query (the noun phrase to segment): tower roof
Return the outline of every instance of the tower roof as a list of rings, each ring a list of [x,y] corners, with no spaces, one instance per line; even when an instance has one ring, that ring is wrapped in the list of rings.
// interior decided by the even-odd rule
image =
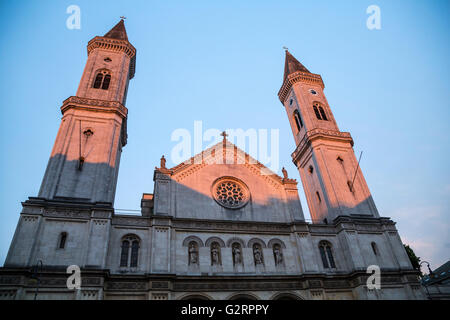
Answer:
[[[297,60],[294,56],[290,54],[288,50],[286,50],[285,67],[283,80],[284,80],[291,74],[298,71],[310,73],[310,71]]]
[[[121,19],[111,30],[104,35],[104,37],[109,38],[128,41],[128,39],[123,19]]]

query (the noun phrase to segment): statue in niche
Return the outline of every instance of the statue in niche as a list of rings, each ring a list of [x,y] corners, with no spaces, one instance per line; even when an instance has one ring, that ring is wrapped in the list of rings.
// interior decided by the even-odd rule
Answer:
[[[198,253],[197,246],[195,242],[191,242],[189,245],[189,265],[198,264]]]
[[[239,244],[235,243],[232,247],[233,261],[234,265],[242,264],[242,259],[241,250]]]
[[[211,264],[214,265],[219,265],[221,264],[220,259],[220,248],[218,244],[217,243],[213,243],[211,246]]]
[[[275,246],[274,244],[273,250],[275,262],[275,265],[282,265],[283,261],[283,256],[280,245],[276,244]]]
[[[263,257],[261,247],[259,244],[254,244],[253,246],[253,250],[255,265],[262,265],[263,263]]]

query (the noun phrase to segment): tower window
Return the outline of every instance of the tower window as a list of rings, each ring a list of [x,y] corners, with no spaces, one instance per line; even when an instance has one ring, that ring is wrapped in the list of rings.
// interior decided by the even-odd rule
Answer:
[[[308,169],[308,170],[311,175],[314,171],[314,169],[312,165],[310,165]]]
[[[351,181],[347,181],[347,184],[350,191],[351,192],[353,193],[354,191],[353,186]]]
[[[108,90],[110,85],[111,77],[110,73],[106,70],[101,70],[103,71],[98,72],[95,79],[93,86],[93,88],[97,89]]]
[[[64,249],[65,247],[65,246],[67,239],[67,234],[68,233],[64,232],[60,234],[59,243],[59,249]]]
[[[95,81],[93,87],[97,89],[100,88],[101,85],[103,80],[103,74],[99,73],[98,73],[95,79]]]
[[[321,202],[321,198],[319,193],[317,190],[316,195],[319,202],[320,204]]]
[[[328,120],[325,113],[323,108],[321,107],[319,107],[319,110],[322,117],[322,121],[323,120],[327,121]]]
[[[316,102],[313,106],[313,109],[316,116],[318,120],[321,120],[328,121],[326,114],[322,106],[321,106],[317,103]]]
[[[330,243],[327,241],[321,241],[319,244],[319,250],[323,265],[323,267],[327,269],[330,268],[336,268],[336,267],[332,251],[332,247]]]
[[[126,235],[122,240],[121,248],[120,267],[129,267],[136,268],[138,265],[139,249],[140,245],[140,241],[138,237],[134,235]],[[131,247],[131,252],[130,250]]]
[[[296,125],[298,131],[300,131],[303,126],[303,122],[302,121],[299,113],[298,110],[295,110],[294,113],[294,118]]]
[[[379,254],[377,246],[375,242],[372,242],[371,245],[374,255],[378,256],[377,255]]]
[[[110,82],[111,78],[111,76],[109,75],[105,75],[103,81],[102,88],[103,90],[107,90],[109,87]]]
[[[293,99],[290,99],[290,105],[291,107],[293,103]]]

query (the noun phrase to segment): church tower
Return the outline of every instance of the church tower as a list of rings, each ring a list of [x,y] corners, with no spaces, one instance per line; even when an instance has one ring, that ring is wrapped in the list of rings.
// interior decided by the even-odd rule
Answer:
[[[76,202],[97,203],[108,206],[113,205],[118,174],[119,165],[122,148],[127,143],[127,109],[125,105],[129,80],[133,78],[135,70],[136,49],[129,43],[123,19],[102,37],[98,36],[89,41],[87,48],[88,58],[76,95],[70,97],[64,101],[61,109],[63,116],[52,152],[39,193],[39,198]]]
[[[378,213],[365,180],[359,166],[353,150],[353,140],[350,133],[340,131],[323,91],[325,86],[320,75],[312,73],[286,50],[285,67],[282,87],[277,95],[284,106],[288,116],[296,145],[296,148],[292,155],[294,164],[298,167],[313,222],[330,222],[339,216],[360,216],[379,217]]]

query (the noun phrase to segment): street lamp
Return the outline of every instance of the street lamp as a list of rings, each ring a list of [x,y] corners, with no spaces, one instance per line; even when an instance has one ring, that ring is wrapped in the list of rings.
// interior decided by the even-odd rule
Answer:
[[[433,273],[430,267],[430,263],[426,261],[421,261],[423,262],[420,262],[419,266],[419,270],[421,269],[421,265],[424,263],[426,263],[428,268],[429,274],[428,278],[429,277],[430,279]],[[429,293],[428,287],[425,283],[424,285],[425,286],[427,293],[428,299],[432,300],[431,299],[431,297]],[[424,276],[421,277],[424,278]]]
[[[42,260],[38,260],[37,264],[33,267],[33,272],[31,276],[33,279],[37,279],[37,284],[35,293],[34,300],[37,300],[37,297],[40,284],[40,273],[42,273],[43,265],[43,264]]]
[[[426,261],[422,261],[421,263],[420,261],[419,268],[421,268],[421,265],[424,263],[426,263],[428,268],[429,274],[429,276],[432,276],[433,273],[430,267],[430,263]]]

